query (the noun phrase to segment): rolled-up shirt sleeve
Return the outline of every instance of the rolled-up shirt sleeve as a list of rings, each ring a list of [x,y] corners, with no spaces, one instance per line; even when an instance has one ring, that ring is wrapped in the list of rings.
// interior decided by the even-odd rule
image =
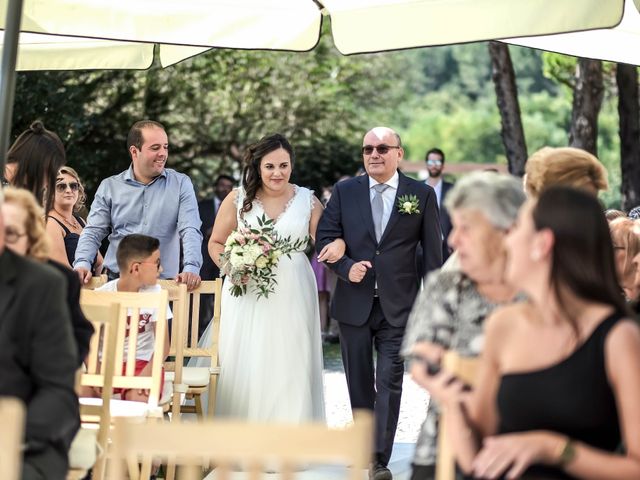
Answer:
[[[87,221],[86,225],[81,233],[75,253],[74,268],[85,268],[89,271],[103,239],[108,235],[111,227],[111,209],[110,200],[111,196],[107,189],[107,182],[103,181],[98,188],[93,201]]]
[[[191,181],[185,176],[182,180],[180,186],[180,199],[178,217],[178,229],[182,244],[183,252],[183,271],[191,273],[199,274],[203,262],[202,255],[202,249],[203,236],[200,230],[201,224],[196,197]]]

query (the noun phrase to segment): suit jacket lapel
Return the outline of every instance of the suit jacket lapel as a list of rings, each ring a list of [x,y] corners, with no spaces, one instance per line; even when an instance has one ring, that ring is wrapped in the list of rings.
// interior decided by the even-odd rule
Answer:
[[[0,254],[0,326],[2,323],[2,319],[11,301],[15,294],[15,288],[13,284],[13,281],[16,275],[14,263],[11,257],[11,253],[5,250],[6,251]]]
[[[398,198],[406,193],[408,181],[406,176],[399,172],[399,180],[395,198],[394,199],[389,219],[386,226],[379,243],[380,245],[384,241],[388,234],[392,229],[395,224],[398,220],[400,216],[397,206]]]
[[[372,216],[370,195],[369,188],[369,179],[368,175],[363,175],[359,177],[358,194],[356,195],[359,208],[365,225],[373,240],[376,241],[375,231]]]

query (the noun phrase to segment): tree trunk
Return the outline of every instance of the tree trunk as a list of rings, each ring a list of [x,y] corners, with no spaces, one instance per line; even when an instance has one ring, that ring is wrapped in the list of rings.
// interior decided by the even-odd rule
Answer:
[[[509,171],[513,175],[522,176],[527,158],[527,147],[521,118],[515,74],[507,44],[496,42],[489,42],[488,46],[492,65],[492,77],[495,87],[497,103],[501,118],[501,135],[507,158]]]
[[[583,149],[597,156],[598,116],[602,102],[604,90],[603,83],[602,64],[601,60],[595,60],[580,58],[576,67],[576,72],[571,125],[569,139],[570,146]]]
[[[626,64],[617,64],[616,73],[616,80],[618,91],[618,102],[621,167],[621,182],[622,208],[627,211],[636,206],[640,205],[640,105],[637,67]]]

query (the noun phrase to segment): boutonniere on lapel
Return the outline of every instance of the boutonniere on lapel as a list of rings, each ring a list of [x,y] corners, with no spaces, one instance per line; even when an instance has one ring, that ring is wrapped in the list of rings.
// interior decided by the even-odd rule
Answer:
[[[399,196],[397,200],[397,207],[400,214],[412,215],[413,214],[420,214],[418,197],[415,195],[408,195],[404,194],[406,195]]]

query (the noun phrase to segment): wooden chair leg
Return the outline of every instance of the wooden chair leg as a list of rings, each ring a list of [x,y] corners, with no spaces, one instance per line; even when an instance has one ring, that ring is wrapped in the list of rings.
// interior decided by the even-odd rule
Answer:
[[[166,468],[166,473],[165,480],[173,480],[175,479],[176,471],[176,465],[174,460],[170,459],[167,463]]]
[[[202,398],[200,394],[196,394],[195,396],[194,394],[194,400],[196,415],[199,420],[203,420]]]
[[[208,409],[207,414],[208,418],[213,418],[214,416],[216,400],[217,388],[217,375],[212,377],[211,377],[209,385],[208,400]]]

